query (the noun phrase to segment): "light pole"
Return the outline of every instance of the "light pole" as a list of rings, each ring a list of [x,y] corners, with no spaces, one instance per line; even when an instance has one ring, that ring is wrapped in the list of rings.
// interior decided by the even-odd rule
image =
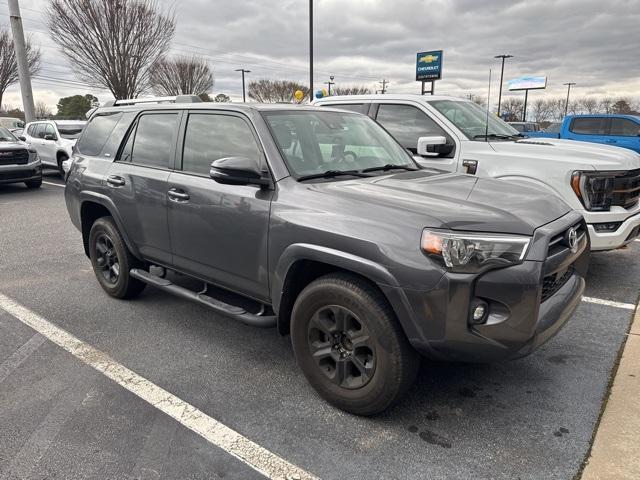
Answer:
[[[565,107],[565,111],[564,115],[566,118],[568,111],[569,101],[571,86],[576,85],[576,82],[570,82],[562,84],[568,87],[567,94],[566,102]]]
[[[331,96],[331,86],[335,84],[334,79],[335,78],[332,74],[330,77],[330,81],[326,82],[324,82],[328,87],[328,96]]]
[[[501,99],[503,83],[503,82],[505,59],[509,58],[513,58],[513,55],[505,54],[500,54],[502,55],[497,55],[493,58],[501,58],[502,60],[501,73],[500,79],[499,94],[497,114],[499,118],[500,117],[501,109]]]
[[[9,8],[10,20],[17,66],[23,104],[23,108],[25,113],[25,119],[27,123],[36,120],[31,81],[24,35],[18,0],[9,0],[8,4]]]
[[[251,72],[250,70],[242,69],[237,69],[234,71],[238,72],[242,72],[242,83],[243,99],[243,103],[246,103],[246,98],[245,79],[245,73],[249,73]]]
[[[313,101],[314,75],[313,66],[313,55],[314,51],[313,40],[313,0],[309,0],[309,51],[310,73],[310,86],[309,95],[310,101]]]

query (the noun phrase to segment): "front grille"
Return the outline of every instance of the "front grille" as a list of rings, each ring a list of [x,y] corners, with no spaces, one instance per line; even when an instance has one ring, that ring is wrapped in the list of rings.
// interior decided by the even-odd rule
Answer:
[[[556,293],[564,286],[574,273],[574,269],[571,265],[566,271],[562,272],[558,272],[544,277],[542,291],[541,302],[545,301],[551,297]]]
[[[29,157],[29,152],[25,149],[17,149],[13,150],[0,150],[0,165],[23,165],[28,163]]]
[[[562,252],[570,248],[565,239],[568,229],[556,235],[550,240],[548,250],[547,256],[550,257]],[[581,221],[569,228],[575,228],[579,245],[583,238],[587,233],[584,223]]]
[[[627,209],[634,207],[638,202],[640,195],[640,169],[636,169],[628,172],[623,175],[614,177],[614,184],[613,188],[612,201],[611,205],[616,206],[620,206]]]

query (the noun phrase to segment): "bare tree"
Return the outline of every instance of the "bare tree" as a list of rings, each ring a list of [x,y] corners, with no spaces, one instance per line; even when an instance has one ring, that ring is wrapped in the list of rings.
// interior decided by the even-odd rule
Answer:
[[[534,121],[538,123],[548,121],[551,116],[552,112],[552,102],[546,99],[536,99],[533,103],[531,111],[533,115]]]
[[[579,101],[580,110],[585,113],[590,114],[597,113],[598,109],[598,102],[596,98],[590,97],[582,97]]]
[[[44,101],[41,100],[36,103],[35,108],[35,112],[36,118],[41,119],[48,118],[52,116],[52,111],[49,107]]]
[[[371,94],[372,90],[368,87],[363,85],[354,86],[336,87],[333,90],[333,94],[337,96],[344,95],[360,95]]]
[[[151,68],[150,83],[155,94],[165,96],[187,94],[192,94],[196,95],[207,94],[212,90],[214,83],[214,79],[213,74],[206,60],[201,57],[193,56],[191,57],[177,57],[172,59],[162,58],[157,59]]]
[[[508,97],[501,102],[501,108],[502,114],[506,121],[521,121],[523,112],[524,103],[522,99],[514,97]]]
[[[172,14],[165,14],[161,12],[155,0],[52,0],[47,11],[48,22],[51,36],[59,45],[63,53],[69,60],[71,65],[85,82],[96,87],[109,89],[116,99],[136,97],[149,88],[150,68],[158,58],[168,50],[175,31],[175,21]]]
[[[18,75],[18,69],[13,42],[8,32],[4,29],[0,31],[0,105],[2,105],[3,96],[7,88],[15,83],[19,80]],[[36,75],[40,68],[41,53],[39,49],[32,46],[28,39],[26,44],[28,64],[31,75]]]
[[[298,90],[303,91],[305,100],[309,95],[309,88],[295,81],[283,80],[272,80],[262,79],[250,82],[248,86],[248,94],[250,98],[258,102],[267,103],[289,103],[293,101],[295,92]]]
[[[598,110],[599,108],[599,113],[603,113],[608,114],[613,113],[612,107],[613,107],[614,100],[613,99],[608,97],[605,97],[600,100]]]

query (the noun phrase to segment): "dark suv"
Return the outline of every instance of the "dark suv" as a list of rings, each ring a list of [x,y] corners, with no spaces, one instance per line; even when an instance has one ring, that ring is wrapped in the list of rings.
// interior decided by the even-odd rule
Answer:
[[[588,259],[588,238],[582,218],[561,201],[540,191],[501,181],[457,174],[437,175],[418,166],[407,152],[381,127],[365,115],[326,108],[271,105],[185,103],[190,97],[173,104],[120,102],[96,110],[78,143],[67,182],[65,198],[72,221],[81,230],[85,248],[101,287],[116,298],[134,298],[149,284],[255,326],[276,326],[281,334],[291,334],[294,354],[306,377],[320,395],[343,410],[366,415],[382,411],[399,398],[412,382],[419,364],[419,353],[433,358],[462,361],[495,361],[527,355],[559,330],[580,302]]]
[[[42,168],[40,160],[36,151],[29,145],[21,141],[10,132],[7,128],[0,126],[0,184],[16,183],[20,183],[24,182],[28,188],[33,189],[40,188],[42,184]]]

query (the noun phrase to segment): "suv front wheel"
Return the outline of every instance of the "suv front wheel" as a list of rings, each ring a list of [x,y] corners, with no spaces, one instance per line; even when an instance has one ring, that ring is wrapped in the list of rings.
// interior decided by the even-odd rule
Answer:
[[[345,274],[333,274],[322,277],[308,285],[297,298],[292,314],[291,337],[296,359],[307,379],[322,397],[340,409],[359,415],[372,415],[387,409],[401,397],[414,381],[419,365],[419,356],[412,348],[396,319],[393,311],[382,294],[366,282],[357,277]]]
[[[102,217],[95,221],[91,228],[89,236],[89,251],[93,269],[97,279],[104,290],[112,297],[123,299],[133,298],[139,295],[145,287],[146,284],[130,276],[130,269],[140,266],[140,262],[130,253],[116,225],[111,217]]]

